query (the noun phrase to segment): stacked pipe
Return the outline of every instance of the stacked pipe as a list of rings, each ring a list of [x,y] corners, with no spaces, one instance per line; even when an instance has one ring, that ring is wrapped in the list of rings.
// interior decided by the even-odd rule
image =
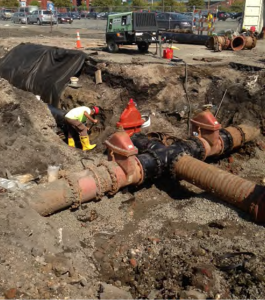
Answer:
[[[202,162],[209,156],[223,154],[241,146],[245,143],[255,138],[259,133],[258,129],[243,125],[221,129],[221,126],[211,113],[208,106],[191,120],[192,127],[191,129],[192,137],[186,140],[179,140],[167,147],[159,141],[150,140],[144,135],[140,134],[134,135],[131,140],[129,135],[121,128],[105,142],[108,149],[108,161],[104,160],[97,165],[91,164],[83,171],[71,174],[57,181],[36,187],[30,190],[28,200],[29,205],[42,215],[46,216],[67,207],[76,207],[82,203],[95,199],[99,199],[106,194],[114,195],[121,188],[130,185],[140,185],[147,179],[152,180],[156,177],[167,176],[169,172],[179,180],[184,179],[219,197],[237,207],[251,214],[256,222],[265,222],[265,188],[247,180],[241,178]]]
[[[210,37],[206,45],[207,47],[208,48],[215,51],[219,51],[232,49],[234,51],[238,51],[248,49],[248,50],[252,49],[256,47],[257,40],[255,36],[254,35],[248,36],[242,35],[238,35],[240,36],[232,36],[234,37],[230,38],[227,36],[214,36]]]

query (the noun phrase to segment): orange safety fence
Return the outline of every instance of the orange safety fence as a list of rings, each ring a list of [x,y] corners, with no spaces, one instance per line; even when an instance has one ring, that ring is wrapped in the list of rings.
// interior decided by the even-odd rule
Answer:
[[[203,32],[207,32],[212,34],[215,30],[215,25],[217,18],[215,17],[212,18],[212,20],[208,21],[208,18],[204,16],[202,16],[202,11],[200,10],[194,10],[193,13],[194,18],[193,19],[193,31],[197,31],[198,34],[203,34]]]

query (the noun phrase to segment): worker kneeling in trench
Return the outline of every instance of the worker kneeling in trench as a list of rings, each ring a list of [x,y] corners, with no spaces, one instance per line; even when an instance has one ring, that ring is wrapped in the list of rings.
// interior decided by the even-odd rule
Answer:
[[[82,151],[91,150],[96,147],[96,143],[91,145],[87,131],[89,130],[85,124],[87,120],[88,120],[95,124],[98,122],[96,119],[92,118],[93,115],[97,115],[99,112],[99,108],[95,106],[94,106],[90,108],[85,106],[81,106],[73,109],[68,112],[65,116],[65,120],[68,126],[68,145],[71,147],[75,147],[75,142],[73,137],[74,135],[74,130],[78,132],[82,146]]]

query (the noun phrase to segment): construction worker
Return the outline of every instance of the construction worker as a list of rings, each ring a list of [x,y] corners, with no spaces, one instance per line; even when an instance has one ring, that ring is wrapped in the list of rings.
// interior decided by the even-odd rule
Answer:
[[[211,29],[213,25],[213,16],[209,10],[207,16],[208,31],[208,35],[212,35]]]
[[[99,108],[95,106],[94,106],[90,108],[85,106],[81,106],[73,109],[68,112],[65,116],[65,120],[68,126],[68,145],[71,147],[75,147],[75,142],[73,136],[73,131],[77,131],[79,135],[82,146],[82,151],[91,150],[96,147],[96,144],[90,144],[89,137],[87,131],[88,129],[86,125],[85,125],[87,121],[88,120],[95,124],[98,122],[96,119],[92,118],[93,115],[97,115],[99,112]]]

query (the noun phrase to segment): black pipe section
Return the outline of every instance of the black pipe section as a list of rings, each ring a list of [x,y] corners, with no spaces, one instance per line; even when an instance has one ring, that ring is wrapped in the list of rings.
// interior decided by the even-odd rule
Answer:
[[[171,40],[179,42],[177,43],[188,44],[205,45],[209,39],[209,36],[205,35],[200,35],[184,33],[180,33],[168,32],[162,34],[162,39],[164,38],[167,40]]]
[[[139,153],[141,153],[146,150],[149,149],[155,150],[160,148],[164,148],[165,147],[163,143],[161,141],[154,139],[149,139],[145,134],[139,133],[135,133],[131,138],[132,141],[135,147],[138,149]]]
[[[142,165],[144,172],[145,179],[151,178],[155,178],[161,176],[161,174],[165,172],[169,172],[173,163],[176,159],[184,154],[187,154],[196,158],[200,157],[201,153],[195,141],[191,140],[185,141],[186,140],[178,141],[177,143],[167,147],[163,145],[158,141],[150,141],[150,143],[143,143],[144,138],[140,138],[142,139],[142,145],[145,144],[147,149],[140,151],[142,154],[138,155],[137,157]],[[151,145],[154,148],[150,148]],[[159,148],[155,148],[156,145]]]
[[[196,137],[192,137],[187,140],[179,140],[174,143],[170,146],[163,145],[161,141],[157,140],[151,140],[144,134],[140,133],[135,135],[130,138],[137,149],[138,147],[139,155],[137,156],[143,167],[145,179],[159,177],[162,173],[171,171],[171,168],[175,160],[185,154],[189,155],[197,159],[201,160],[205,160],[205,149],[203,144],[201,140]],[[230,133],[224,129],[220,129],[220,135],[224,144],[224,148],[223,153],[231,151],[233,147],[233,141],[232,137]]]
[[[221,129],[220,132],[220,136],[223,141],[224,147],[223,153],[227,152],[231,151],[233,148],[233,140],[232,136],[227,130],[223,129]]]
[[[56,122],[59,127],[63,126],[65,124],[65,120],[64,119],[65,115],[67,112],[63,110],[53,107],[55,106],[49,105],[48,106],[48,107]]]

